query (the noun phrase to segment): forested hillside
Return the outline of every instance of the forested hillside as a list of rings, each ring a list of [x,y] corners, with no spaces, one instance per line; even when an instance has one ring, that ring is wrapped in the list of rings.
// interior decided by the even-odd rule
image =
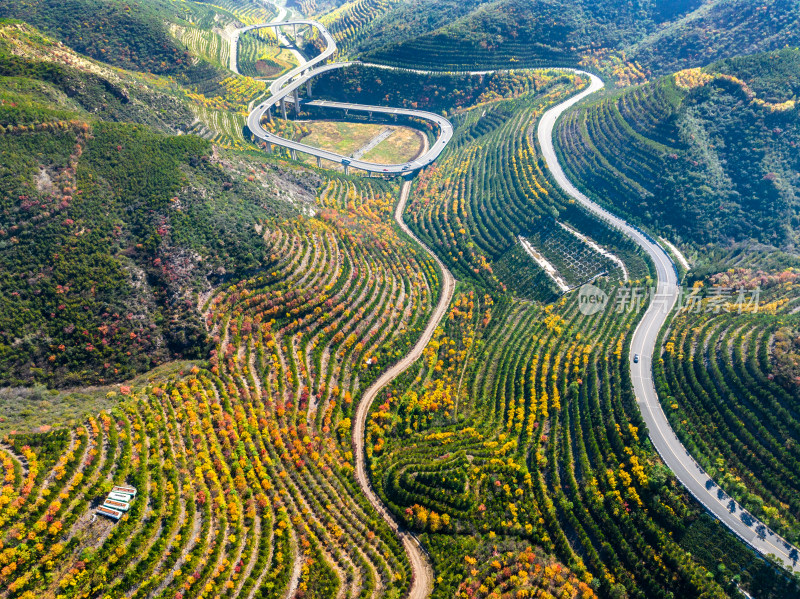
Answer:
[[[337,45],[345,50],[363,51],[386,46],[415,37],[444,26],[455,19],[465,16],[483,4],[486,0],[444,0],[433,2],[426,0],[413,0],[409,2],[400,2],[396,0],[350,0],[323,16],[322,20],[337,38]]]
[[[635,222],[646,224],[684,243],[732,243],[753,240],[779,247],[795,248],[800,217],[797,190],[800,183],[800,111],[796,104],[800,50],[790,50],[726,60],[702,69],[691,69],[594,101],[566,116],[558,129],[559,148],[567,171],[588,194],[626,214]]]
[[[363,102],[369,104],[422,109],[439,113],[443,112],[454,114],[481,104],[489,104],[503,98],[510,98],[542,91],[553,78],[544,76],[542,72],[530,71],[511,73],[492,73],[484,75],[438,74],[415,74],[357,65],[324,73],[314,80],[314,92],[316,96],[338,101],[345,101],[357,94]]]
[[[169,5],[168,1],[152,0],[133,2],[124,2],[116,0],[29,0],[20,2],[5,2],[0,5],[0,17],[20,19],[39,28],[83,54],[121,67],[157,73],[179,74],[191,67],[191,55],[176,44],[169,34],[162,13]]]
[[[145,124],[166,133],[189,129],[194,117],[188,106],[165,89],[141,85],[138,78],[132,74],[117,70],[87,59],[50,39],[43,37],[39,31],[23,23],[1,21],[0,26],[0,75],[7,78],[8,86],[3,90],[11,96],[16,93],[29,94],[28,102],[21,102],[21,106],[12,106],[10,100],[3,105],[6,124],[25,124],[26,120],[35,119],[37,111],[58,110],[109,121]]]
[[[376,36],[362,46],[368,58],[387,62],[456,69],[480,66],[491,68],[514,68],[544,65],[577,65],[583,55],[600,48],[620,49],[654,31],[659,24],[686,13],[699,5],[699,0],[684,0],[666,4],[653,1],[633,4],[571,0],[564,2],[549,0],[502,0],[471,7],[468,2],[459,4],[459,10],[449,10],[450,17],[445,24],[434,29],[430,27],[403,28],[399,35]],[[463,11],[467,8],[478,8],[468,14]],[[398,46],[397,39],[410,38]]]
[[[703,66],[713,61],[727,57],[781,49],[787,46],[796,47],[800,44],[800,6],[793,0],[765,0],[758,2],[747,0],[712,0],[699,10],[676,19],[667,26],[628,48],[627,52],[631,59],[643,65],[654,75],[662,75],[688,67]]]
[[[0,259],[3,265],[0,286],[0,355],[3,384],[26,384],[34,381],[59,386],[122,380],[174,357],[205,357],[209,342],[197,312],[197,294],[207,292],[212,281],[265,266],[270,260],[254,227],[265,219],[295,212],[262,183],[246,181],[221,163],[208,142],[196,137],[166,136],[145,126],[113,120],[142,120],[168,130],[186,116],[186,109],[172,99],[152,92],[131,97],[125,86],[63,64],[24,59],[5,52],[0,55],[0,144],[3,152],[0,217]],[[142,99],[164,102],[159,121],[143,108]],[[253,167],[244,159],[239,159],[241,172]]]
[[[769,0],[750,6],[742,0],[291,0],[280,6],[258,0],[65,0],[27,0],[0,6],[0,542],[0,599],[555,599],[782,599],[800,596],[797,549],[781,544],[779,558],[752,551],[756,538],[738,538],[734,512],[757,539],[800,541],[800,298],[799,50],[781,47],[796,38],[796,2]],[[256,146],[251,111],[276,91],[261,77],[310,67],[272,31],[239,32],[242,26],[271,20],[286,9],[319,16],[337,41],[340,56],[450,71],[442,73],[357,64],[329,71],[301,87],[287,119],[276,107],[263,129],[334,153],[317,162],[311,149],[274,137]],[[587,209],[585,199],[561,183],[538,129],[543,116],[597,80],[557,66],[580,66],[605,73],[608,86],[564,114],[556,129],[559,158],[570,180],[611,211],[681,246],[691,263],[670,246],[684,290],[678,307],[649,327],[664,279],[661,256]],[[678,458],[703,465],[723,511],[706,510],[661,446],[636,382],[651,362],[659,401],[678,437]],[[431,111],[450,119],[452,138],[447,124],[362,106],[335,113],[318,99]],[[363,164],[391,138],[401,176]],[[316,55],[321,39],[283,28],[305,54]],[[641,353],[638,331],[655,331],[665,323],[653,354]],[[726,59],[692,69],[706,55]],[[430,164],[421,152],[443,148]],[[733,59],[732,52],[772,51]]]
[[[425,2],[398,3],[358,0],[333,11],[324,17],[348,55],[359,55],[368,60],[397,65],[454,70],[482,68],[516,68],[536,66],[585,66],[600,70],[611,79],[625,85],[685,68],[705,65],[715,59],[740,54],[779,49],[800,44],[800,7],[791,0],[769,0],[759,3],[742,0],[687,0],[631,2],[592,2],[585,0],[499,0],[492,2]]]

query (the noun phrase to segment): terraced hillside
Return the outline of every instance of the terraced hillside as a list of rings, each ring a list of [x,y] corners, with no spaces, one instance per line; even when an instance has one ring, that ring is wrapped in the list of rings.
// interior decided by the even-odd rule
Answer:
[[[685,68],[701,66],[720,58],[797,46],[800,41],[799,31],[800,9],[793,0],[770,0],[755,4],[746,0],[682,0],[670,2],[645,1],[634,3],[591,2],[587,0],[503,0],[483,3],[416,2],[412,7],[392,9],[374,24],[368,38],[356,37],[355,50],[369,60],[408,67],[457,70],[551,66],[583,66],[598,70],[624,86]]]
[[[52,0],[34,0],[24,3],[5,3],[0,6],[0,18],[19,20],[36,27],[49,37],[59,41],[80,54],[118,67],[143,73],[168,75],[183,81],[191,81],[202,75],[206,69],[205,60],[227,68],[221,58],[225,51],[222,47],[230,28],[241,23],[257,23],[270,19],[278,13],[274,5],[247,0],[218,0],[211,2],[178,2],[174,0],[151,0],[126,4],[101,0],[73,0],[65,3]]]
[[[469,0],[463,1],[449,0],[427,1],[409,3],[396,0],[349,0],[319,16],[321,21],[330,30],[342,52],[347,55],[352,55],[354,50],[361,52],[367,48],[379,47],[417,36],[444,25],[453,19],[467,14],[481,4],[481,0]]]
[[[444,77],[382,69],[342,69],[317,82],[316,94],[448,113],[457,129],[446,151],[412,183],[336,174],[258,151],[242,138],[244,114],[268,92],[265,83],[223,70],[231,25],[270,20],[274,7],[236,0],[214,2],[153,4],[181,16],[171,33],[188,47],[173,78],[110,69],[46,40],[26,26],[0,23],[0,148],[10,159],[0,176],[0,360],[10,384],[82,385],[78,390],[0,389],[0,599],[72,598],[422,599],[430,582],[433,598],[699,598],[800,596],[798,582],[756,556],[705,514],[664,465],[650,444],[631,383],[628,348],[649,296],[653,268],[636,246],[566,197],[547,171],[534,135],[541,113],[587,85],[579,74],[554,70]],[[673,423],[698,457],[752,512],[796,540],[796,416],[800,355],[790,257],[782,256],[760,272],[690,273],[713,298],[714,288],[759,280],[768,305],[741,315],[679,313],[664,338],[664,360],[656,366],[662,396],[675,398]],[[784,51],[772,61],[734,60],[615,96],[580,113],[600,115],[579,137],[598,151],[580,174],[606,169],[608,147],[620,145],[630,155],[613,164],[639,189],[665,175],[663,148],[720,175],[709,149],[721,151],[718,137],[698,135],[715,117],[733,132],[722,108],[793,119],[797,86],[796,52]],[[548,2],[496,2],[460,21],[478,2],[417,3],[357,0],[343,3],[328,19],[349,55],[380,39],[472,21],[512,39],[517,8],[562,17],[588,31],[602,22],[620,44],[695,7],[697,2],[640,3],[632,30],[610,19],[611,4],[575,2],[596,19],[586,22]],[[756,119],[745,132],[774,135],[781,143],[750,148],[747,157],[770,175],[735,190],[759,195],[767,187],[791,204],[794,130]],[[573,61],[604,49],[545,44],[533,47],[538,59]],[[252,74],[273,41],[243,38],[239,65]],[[588,314],[575,289],[590,280],[608,297],[607,309]],[[136,498],[119,512],[98,512],[116,485],[136,487]],[[478,36],[462,47],[481,60],[505,54]],[[439,256],[435,260],[395,219],[408,198],[408,227]],[[288,136],[309,126],[273,117],[270,127]],[[735,213],[734,226],[770,229],[750,214]],[[652,104],[674,110],[639,120],[629,116]],[[718,248],[704,248],[708,272],[717,272]],[[750,251],[730,268],[767,264]],[[322,0],[291,3],[308,11],[334,4]],[[569,166],[577,172],[588,153],[581,146]],[[612,177],[598,177],[598,193],[610,193]],[[607,129],[599,105],[618,112]],[[370,386],[411,363],[385,387]],[[17,394],[27,394],[22,408],[6,409]],[[488,17],[498,8],[509,12],[499,25]],[[575,39],[551,23],[560,43]]]
[[[504,98],[513,98],[529,92],[535,92],[542,87],[542,73],[538,71],[501,72],[481,74],[430,73],[424,74],[355,64],[349,67],[329,71],[314,79],[313,88],[315,96],[338,101],[346,101],[356,95],[366,104],[422,109],[434,112],[444,112],[453,115],[480,104],[485,104]]]
[[[749,511],[794,544],[800,536],[798,521],[798,440],[800,436],[800,413],[793,379],[780,377],[781,367],[774,362],[782,339],[795,337],[797,296],[793,289],[798,274],[792,270],[771,274],[740,267],[709,277],[704,288],[697,288],[687,296],[662,339],[662,358],[655,367],[661,397],[672,424],[691,453],[720,485]]]
[[[73,430],[5,438],[2,453],[6,474],[1,525],[3,543],[1,580],[9,598],[52,589],[71,598],[85,592],[124,593],[134,597],[186,595],[281,597],[296,590],[306,596],[364,596],[401,594],[411,579],[401,544],[356,488],[349,443],[350,417],[363,389],[416,338],[439,291],[433,263],[400,238],[389,222],[396,185],[336,179],[326,184],[320,198],[320,218],[263,224],[262,233],[272,261],[261,274],[215,291],[200,307],[216,344],[208,364],[178,377],[137,388],[119,387],[124,400],[115,410],[88,419]],[[116,524],[93,515],[113,483],[128,483],[139,491],[130,511]]]
[[[646,441],[644,425],[630,385],[626,348],[646,298],[635,290],[649,279],[648,264],[614,232],[607,230],[561,197],[543,169],[531,132],[542,108],[582,82],[564,77],[540,86],[539,93],[479,108],[457,118],[459,126],[448,153],[420,177],[408,214],[411,226],[462,280],[473,282],[461,289],[423,358],[374,405],[367,431],[366,450],[380,495],[410,528],[420,531],[438,571],[434,597],[445,597],[465,588],[481,588],[481,564],[504,551],[520,551],[527,544],[541,545],[602,596],[725,596],[741,580],[767,597],[791,593],[792,583],[776,577],[713,526],[677,484]],[[624,259],[630,275],[627,284],[620,270],[596,281],[608,294],[608,309],[596,315],[584,315],[574,294],[550,303],[555,294],[540,268],[514,243],[521,234],[538,243],[537,251],[575,277],[586,262],[568,262],[569,254],[540,242],[557,225],[552,218],[573,225]],[[505,592],[523,579],[511,577]],[[495,580],[505,580],[501,562]],[[657,554],[659,569],[650,567]]]
[[[549,180],[530,133],[536,117],[545,107],[586,83],[577,78],[552,72],[542,74],[536,88],[538,92],[472,111],[463,119],[446,155],[432,168],[420,175],[415,198],[409,207],[409,222],[421,239],[440,252],[448,266],[461,277],[479,282],[488,289],[502,290],[524,298],[550,300],[559,292],[525,251],[519,237],[537,239],[537,248],[551,263],[561,266],[570,282],[580,285],[602,271],[607,271],[613,280],[622,280],[626,276],[619,268],[604,263],[601,256],[588,248],[580,239],[561,229],[555,221],[563,221],[579,228],[600,244],[612,245],[623,254],[633,279],[645,280],[649,269],[632,245],[615,232],[588,218],[571,204]],[[595,267],[578,258],[584,251]]]
[[[201,58],[219,67],[225,68],[230,62],[230,44],[219,33],[196,27],[172,25],[170,30],[177,39],[188,48],[193,55]]]
[[[465,288],[454,301],[448,318],[427,349],[425,357],[375,405],[368,428],[367,451],[383,499],[429,544],[439,578],[434,597],[451,596],[462,582],[468,587],[481,579],[480,565],[493,559],[487,544],[500,548],[529,543],[554,553],[582,581],[603,596],[725,596],[722,587],[680,547],[679,540],[700,512],[687,501],[651,449],[644,444],[641,419],[628,380],[628,362],[623,347],[638,316],[637,312],[583,316],[574,295],[545,307]],[[716,580],[729,589],[729,581],[724,575]],[[525,583],[523,578],[511,579],[509,585]]]
[[[723,61],[702,69],[692,69],[594,101],[565,116],[558,129],[558,145],[566,171],[587,194],[602,202],[609,202],[632,220],[662,230],[669,238],[688,243],[729,243],[752,239],[779,247],[792,246],[797,242],[798,206],[795,190],[800,182],[800,163],[796,149],[800,140],[800,112],[793,97],[798,88],[797,69],[800,51],[788,49],[779,52]]]
[[[290,52],[281,49],[278,44],[278,39],[272,30],[267,29],[249,31],[240,37],[237,55],[239,72],[243,75],[251,77],[275,77],[287,70],[296,66],[296,60]]]
[[[499,3],[488,3],[463,16],[457,11],[454,18],[435,31],[423,30],[400,43],[395,39],[385,39],[386,46],[380,47],[372,40],[364,45],[367,59],[388,64],[457,71],[472,70],[479,68],[511,68],[553,66],[576,66],[580,60],[581,53],[575,43],[565,44],[563,40],[573,33],[574,25],[570,11],[579,9],[547,2],[539,3],[512,0]]]
[[[240,23],[249,24],[270,21],[278,13],[274,5],[253,0],[222,0],[190,2],[179,2],[175,0],[149,0],[145,2],[118,3],[101,0],[73,0],[66,2],[51,0],[33,0],[25,3],[16,2],[0,4],[0,18],[18,19],[36,27],[51,37],[60,41],[81,54],[125,69],[191,79],[197,76],[198,59],[216,61],[222,57],[220,33],[224,39],[229,27]],[[221,60],[218,66],[228,66]]]
[[[340,55],[347,55],[351,49],[369,39],[376,21],[394,6],[398,4],[398,0],[351,0],[322,16],[321,23],[326,26],[336,42]]]
[[[107,64],[84,57],[26,24],[15,22],[1,22],[0,27],[0,75],[8,77],[25,77],[42,81],[57,91],[48,91],[45,103],[52,102],[69,110],[90,113],[92,118],[108,121],[141,123],[167,133],[193,133],[226,148],[250,148],[242,136],[249,105],[267,94],[267,84],[248,77],[233,76],[227,68],[223,69],[201,59],[182,77],[170,78],[110,68]],[[216,32],[196,38],[196,45],[201,53],[211,53],[211,39],[220,57],[226,53],[227,41],[219,41]],[[187,29],[173,28],[175,35],[195,35]]]
[[[238,21],[246,25],[250,25],[270,21],[278,14],[278,9],[275,4],[267,2],[259,2],[255,0],[214,0],[210,1],[198,0],[198,4],[202,5],[206,5],[211,12],[216,15],[221,10],[235,16]],[[218,21],[218,17],[215,17],[215,21]]]
[[[435,68],[462,70],[473,68],[514,68],[538,66],[576,66],[584,58],[601,49],[607,52],[623,52],[632,44],[659,30],[666,24],[690,14],[703,3],[698,0],[681,0],[676,2],[602,3],[577,0],[558,2],[547,0],[502,0],[498,2],[465,3],[455,6],[428,3],[418,7],[422,12],[427,8],[436,16],[445,11],[449,17],[443,20],[420,18],[417,28],[409,30],[400,24],[408,22],[408,15],[391,13],[381,22],[380,33],[360,46],[370,59],[396,64]],[[397,23],[390,21],[393,16]]]
[[[155,93],[128,95],[101,77],[87,77],[78,70],[19,60],[5,63],[17,76],[2,77],[0,97],[0,145],[3,151],[0,229],[0,356],[3,385],[45,384],[55,388],[119,381],[178,357],[194,358],[206,355],[208,339],[193,298],[227,275],[240,276],[258,267],[266,254],[255,226],[260,220],[296,214],[300,209],[280,200],[273,186],[275,177],[262,171],[263,183],[250,174],[255,165],[241,155],[224,165],[219,151],[199,137],[166,135],[141,124],[100,121],[97,117],[150,120],[154,116],[142,108],[143,99],[164,100],[160,118],[170,118],[170,100]],[[70,98],[64,91],[80,84],[85,95]],[[174,115],[186,114],[173,105]],[[166,128],[162,119],[153,122]]]

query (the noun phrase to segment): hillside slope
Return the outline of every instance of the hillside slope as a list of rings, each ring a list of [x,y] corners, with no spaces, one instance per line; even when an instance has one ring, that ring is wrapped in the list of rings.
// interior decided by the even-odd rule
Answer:
[[[187,112],[170,97],[139,90],[135,95],[101,75],[62,64],[20,58],[4,46],[0,55],[0,141],[4,158],[0,170],[0,337],[1,384],[26,384],[34,381],[59,386],[121,380],[171,358],[206,356],[209,341],[196,309],[196,294],[209,289],[209,279],[220,281],[228,273],[243,273],[263,266],[270,261],[255,226],[277,214],[296,214],[296,209],[276,200],[275,184],[265,172],[257,180],[249,173],[254,167],[246,156],[221,157],[207,141],[193,136],[167,136],[150,127],[130,122],[139,119],[166,131]],[[162,101],[165,109],[157,119],[144,107],[143,98]]]
[[[233,76],[213,102],[195,89],[189,99],[166,78],[118,72],[40,37],[28,25],[0,25],[0,384],[0,466],[4,480],[0,501],[0,586],[5,596],[22,599],[38,594],[86,595],[283,597],[301,589],[307,597],[404,595],[414,577],[402,545],[353,480],[349,422],[363,390],[417,340],[440,293],[436,264],[400,233],[391,216],[399,187],[394,181],[327,176],[262,152],[234,152],[184,132],[192,101],[225,115],[245,105],[252,81]],[[99,517],[96,511],[115,483],[126,481],[140,492],[121,522]],[[153,365],[180,357],[197,358],[151,371]],[[33,391],[3,387],[45,383]],[[80,387],[59,394],[53,387]]]
[[[587,83],[581,74],[547,70],[468,76],[439,76],[361,67],[336,71],[317,83],[314,94],[423,108],[451,115],[456,131],[442,156],[411,183],[310,169],[280,152],[237,151],[187,133],[201,129],[194,117],[225,123],[225,142],[234,147],[247,106],[265,94],[265,84],[223,72],[224,59],[213,23],[171,31],[209,60],[174,78],[121,70],[67,51],[26,26],[0,28],[0,156],[0,252],[0,385],[25,385],[26,389],[0,389],[0,587],[9,599],[108,597],[295,599],[358,597],[417,598],[423,570],[394,525],[414,531],[431,564],[432,597],[738,598],[740,586],[762,599],[799,596],[797,586],[712,522],[670,473],[649,442],[631,380],[627,347],[644,307],[633,295],[653,282],[650,262],[620,232],[593,218],[559,189],[544,161],[535,132],[541,113]],[[342,4],[353,18],[340,34],[364,40],[375,15],[425,3],[359,0]],[[752,66],[757,108],[782,106],[793,66],[786,62],[767,80]],[[97,513],[114,484],[132,485],[139,491],[119,521]],[[591,280],[618,309],[586,314],[573,290]],[[779,512],[798,481],[779,480],[763,495],[778,524],[797,525]],[[467,12],[478,3],[441,2],[428,24],[425,13],[408,15],[422,30],[446,23],[448,7]],[[427,342],[418,360],[381,390],[371,385],[410,362],[423,330]],[[260,8],[218,0],[220,10],[248,19],[264,18]],[[613,35],[613,4],[593,6],[582,4]],[[693,71],[679,79],[686,92],[715,83]],[[369,499],[362,466],[393,520]],[[439,256],[440,263],[407,234],[409,228]],[[460,278],[448,307],[452,280],[447,268]],[[796,444],[780,454],[796,460]],[[273,115],[275,127],[295,127]],[[687,8],[681,1],[658,5]]]
[[[688,67],[703,66],[713,61],[733,56],[778,50],[787,46],[794,47],[800,45],[800,5],[793,0],[766,0],[758,2],[747,0],[715,0],[706,3],[699,9],[681,18],[676,19],[667,26],[626,49],[630,58],[643,65],[654,75],[662,75]]]
[[[423,0],[396,4],[371,0],[360,0],[361,12],[381,15],[369,20],[361,18],[359,26],[346,28],[342,10],[334,11],[329,18],[332,25],[342,29],[339,35],[350,54],[359,55],[368,60],[403,66],[459,70],[482,68],[513,68],[543,66],[585,66],[600,70],[611,79],[625,85],[688,67],[700,66],[713,60],[743,54],[776,50],[800,44],[800,6],[792,0],[767,0],[758,4],[745,0],[689,0],[626,2],[591,2],[587,0],[497,0],[493,2],[434,3]],[[382,12],[365,7],[376,3],[383,6]]]
[[[579,0],[560,2],[553,0],[501,0],[476,6],[466,3],[458,4],[459,9],[448,11],[450,18],[438,27],[401,28],[399,35],[375,35],[361,46],[370,60],[458,69],[473,66],[500,68],[531,66],[577,65],[583,55],[597,48],[621,48],[653,32],[664,21],[684,14],[700,4],[699,0],[681,0],[665,4],[652,1],[637,3],[601,3]],[[394,15],[390,12],[382,21],[389,21]],[[397,15],[397,23],[407,23]],[[427,6],[417,8],[424,14]],[[444,10],[437,2],[437,11]]]
[[[165,74],[179,74],[191,67],[190,55],[173,41],[164,22],[163,11],[168,9],[169,1],[153,0],[146,2],[121,2],[117,0],[32,0],[28,2],[7,2],[0,4],[0,18],[11,18],[20,19],[39,28],[83,54],[120,67]]]
[[[800,112],[795,101],[799,86],[800,50],[788,50],[722,61],[703,69],[687,70],[583,106],[565,117],[557,132],[560,151],[570,176],[596,199],[610,203],[634,221],[651,226],[680,241],[699,244],[744,242],[751,239],[779,247],[794,248],[798,242],[797,227],[800,222],[800,206],[796,191],[800,183]]]

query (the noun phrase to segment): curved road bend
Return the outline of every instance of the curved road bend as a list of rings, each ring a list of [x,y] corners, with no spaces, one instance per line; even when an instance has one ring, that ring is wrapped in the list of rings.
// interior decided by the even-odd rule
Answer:
[[[566,68],[590,79],[589,87],[566,101],[546,111],[539,123],[537,133],[542,152],[549,169],[562,189],[591,212],[626,234],[648,253],[656,267],[657,281],[656,294],[636,329],[632,340],[631,353],[640,353],[641,359],[635,365],[631,359],[631,373],[638,404],[649,430],[650,438],[659,454],[678,479],[706,509],[746,543],[764,555],[774,554],[789,569],[800,573],[800,552],[748,513],[725,493],[690,456],[671,428],[658,399],[652,377],[652,363],[658,333],[667,320],[680,292],[674,264],[663,248],[648,236],[590,200],[567,179],[556,157],[552,141],[552,133],[558,117],[575,104],[603,87],[603,82],[593,74]],[[406,182],[403,186],[395,217],[399,225],[431,254],[442,269],[444,281],[441,299],[422,337],[407,356],[383,375],[366,393],[357,410],[353,436],[356,453],[356,473],[362,487],[372,503],[396,530],[397,524],[370,487],[364,463],[363,433],[369,407],[379,391],[417,358],[445,313],[453,292],[454,282],[452,276],[434,254],[415,237],[402,221],[402,211],[410,190],[410,183]],[[325,51],[313,60],[296,68],[274,82],[270,88],[273,96],[254,110],[247,119],[252,132],[266,141],[329,159],[327,152],[272,135],[260,127],[261,116],[273,105],[317,74],[349,63],[337,63],[310,70],[335,52],[335,42],[324,27],[313,21],[302,20],[254,26],[250,28],[296,23],[316,26],[327,43]],[[431,584],[430,570],[421,547],[406,533],[400,533],[416,574],[411,596],[415,599],[424,597]],[[452,135],[452,125],[444,118],[445,124],[438,140],[424,156],[417,159],[415,164],[386,166],[351,161],[352,166],[378,172],[404,173],[412,165],[414,170],[434,161]],[[338,103],[334,107],[377,112],[391,112],[399,110]],[[437,115],[415,111],[402,111],[424,118]],[[340,162],[344,157],[333,154],[333,160]]]
[[[401,540],[408,554],[414,576],[412,586],[408,594],[409,599],[426,599],[433,589],[433,571],[426,554],[416,537],[408,532],[401,530],[395,518],[373,490],[370,483],[365,460],[365,426],[370,407],[381,390],[417,360],[432,337],[435,330],[445,316],[454,292],[455,281],[452,275],[435,253],[417,238],[404,222],[402,216],[411,188],[411,181],[405,181],[402,186],[399,202],[396,207],[394,217],[400,228],[423,248],[435,261],[441,270],[443,278],[440,298],[422,335],[409,353],[380,376],[378,380],[367,389],[357,407],[352,435],[352,439],[355,453],[356,477],[362,489],[370,502],[389,524]]]
[[[247,117],[248,128],[254,136],[265,142],[370,172],[389,174],[406,174],[417,171],[432,163],[445,148],[453,134],[452,124],[444,117],[431,112],[378,106],[368,106],[352,103],[314,101],[307,104],[343,110],[409,116],[434,122],[439,128],[440,133],[437,139],[425,153],[406,163],[385,165],[352,158],[281,137],[267,131],[261,125],[262,118],[269,111],[299,89],[314,77],[329,70],[350,66],[352,62],[334,63],[313,68],[324,62],[336,52],[337,47],[334,39],[324,26],[313,20],[301,19],[252,25],[238,30],[234,35],[237,40],[240,33],[261,28],[278,28],[289,25],[306,25],[316,28],[325,42],[326,46],[324,51],[310,61],[301,60],[299,65],[274,81],[270,86],[271,96],[253,109]]]
[[[545,112],[538,125],[537,136],[547,166],[562,189],[598,217],[621,231],[636,242],[653,260],[657,273],[656,293],[634,333],[631,348],[631,373],[638,404],[649,431],[650,438],[662,459],[691,494],[714,516],[746,543],[763,555],[773,554],[790,570],[800,572],[798,550],[747,512],[718,486],[691,456],[681,443],[671,427],[657,396],[652,376],[652,366],[657,336],[669,317],[680,293],[675,266],[665,250],[650,237],[592,201],[575,187],[566,177],[557,159],[552,140],[554,126],[559,116],[575,104],[604,86],[602,80],[589,73],[565,68],[590,79],[589,88]],[[638,363],[633,363],[632,356],[635,352],[641,356]]]
[[[248,26],[233,31],[230,41],[230,70],[237,74],[241,75],[238,69],[238,43],[240,35],[257,27]],[[302,54],[298,51],[296,47],[289,42],[279,29],[276,33],[279,43],[290,49],[301,65],[306,61]],[[274,21],[277,22],[284,21],[287,14],[287,8],[273,3],[278,11]]]
[[[239,37],[245,32],[251,29],[246,27],[233,30],[230,42],[229,58],[230,64],[229,66],[230,70],[239,75],[241,74],[238,68],[238,45]],[[275,21],[283,21],[287,12],[285,8],[276,4],[273,5],[278,9],[278,11]],[[285,40],[278,39],[280,43],[284,43]]]

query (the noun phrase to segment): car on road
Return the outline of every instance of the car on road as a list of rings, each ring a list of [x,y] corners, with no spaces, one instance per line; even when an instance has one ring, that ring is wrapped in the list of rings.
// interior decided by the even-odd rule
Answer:
[[[635,355],[634,353],[633,362],[635,363],[639,363],[639,355],[637,352]]]

